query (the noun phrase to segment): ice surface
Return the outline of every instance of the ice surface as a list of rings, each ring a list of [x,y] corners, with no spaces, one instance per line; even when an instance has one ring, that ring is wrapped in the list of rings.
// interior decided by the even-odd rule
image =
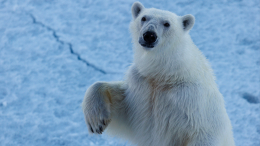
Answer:
[[[134,1],[130,0],[121,1],[111,0],[107,1],[95,0],[58,0],[54,1],[48,0],[0,0],[0,137],[0,145],[53,146],[66,145],[75,146],[79,145],[94,146],[103,146],[130,145],[123,142],[103,136],[89,135],[84,120],[80,105],[84,96],[85,90],[96,81],[106,81],[123,80],[125,71],[132,62],[133,53],[130,34],[128,28],[131,18],[131,6]],[[210,61],[216,75],[221,93],[225,96],[226,108],[232,122],[236,146],[260,146],[260,9],[259,0],[225,0],[213,1],[199,0],[195,1],[187,0],[142,0],[143,5],[171,11],[179,15],[192,14],[196,19],[195,25],[190,33],[195,43]]]

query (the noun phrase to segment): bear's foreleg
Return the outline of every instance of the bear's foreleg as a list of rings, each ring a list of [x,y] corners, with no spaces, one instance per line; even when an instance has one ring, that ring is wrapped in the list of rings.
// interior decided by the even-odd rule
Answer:
[[[89,132],[93,133],[102,134],[102,133],[110,122],[113,114],[115,112],[117,112],[117,108],[122,100],[124,99],[124,95],[123,82],[113,82],[109,83],[105,82],[97,82],[95,83],[89,87],[85,94],[85,96],[82,105],[83,112],[85,117],[85,121],[88,127],[89,131]]]

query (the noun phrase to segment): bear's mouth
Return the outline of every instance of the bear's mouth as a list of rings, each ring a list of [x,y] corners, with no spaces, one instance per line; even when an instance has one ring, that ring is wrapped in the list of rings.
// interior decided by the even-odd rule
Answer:
[[[141,46],[148,48],[152,48],[156,45],[152,44],[145,44],[147,43],[142,44],[139,42]]]
[[[141,36],[139,39],[139,44],[145,48],[153,48],[157,45],[158,41],[158,39],[156,39],[156,41],[151,43],[144,41],[144,40]]]
[[[141,38],[139,38],[139,44],[145,48],[154,48],[157,44],[158,40],[156,40],[156,41],[152,43],[148,43],[146,42]]]

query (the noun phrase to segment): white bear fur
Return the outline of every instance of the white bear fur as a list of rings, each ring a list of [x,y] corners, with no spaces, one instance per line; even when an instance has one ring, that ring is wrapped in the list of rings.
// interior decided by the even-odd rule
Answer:
[[[133,20],[130,25],[130,29],[133,38],[134,52],[134,63],[127,72],[125,81],[108,83],[106,82],[99,82],[92,85],[87,91],[82,104],[86,122],[91,132],[100,134],[106,127],[108,132],[128,140],[140,146],[234,146],[232,127],[228,116],[226,112],[223,98],[217,87],[212,69],[204,56],[194,44],[188,32],[192,28],[195,18],[191,15],[186,15],[182,17],[170,12],[152,8],[147,10],[141,3],[137,2],[132,5]],[[159,41],[157,45],[153,48],[148,50],[143,48],[138,42],[142,27],[140,24],[141,18],[147,15],[158,22],[165,19],[170,23],[170,28],[166,31],[163,29],[157,30]],[[185,18],[189,19],[189,26],[185,30],[182,23]]]

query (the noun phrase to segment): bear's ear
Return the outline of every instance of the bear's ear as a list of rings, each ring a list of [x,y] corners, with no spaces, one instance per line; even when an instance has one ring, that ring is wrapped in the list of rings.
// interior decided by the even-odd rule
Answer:
[[[142,10],[144,10],[144,6],[139,2],[135,2],[132,6],[131,11],[132,9],[132,15],[134,19],[139,15]]]
[[[195,19],[193,15],[188,14],[188,15],[183,16],[182,19],[182,24],[184,31],[186,31],[190,30],[193,26],[195,22]]]

